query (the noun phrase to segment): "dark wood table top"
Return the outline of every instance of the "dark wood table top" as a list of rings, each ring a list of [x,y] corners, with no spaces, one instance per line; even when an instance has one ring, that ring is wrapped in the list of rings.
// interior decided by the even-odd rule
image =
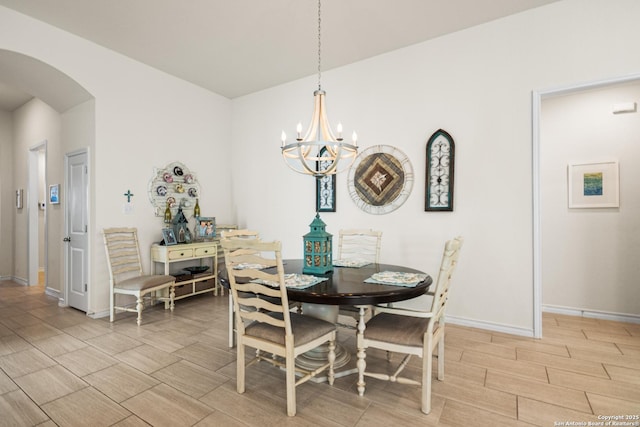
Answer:
[[[305,289],[295,289],[289,288],[287,293],[290,300],[307,303],[334,305],[369,305],[401,301],[413,298],[425,294],[433,281],[429,274],[423,282],[414,287],[410,287],[374,284],[363,282],[375,273],[385,271],[423,273],[422,271],[401,266],[385,264],[370,264],[359,268],[335,267],[333,272],[318,277],[328,277],[328,280]],[[303,263],[301,259],[295,260],[283,260],[285,273],[295,273],[302,274]],[[225,288],[229,286],[225,271],[220,271],[220,278]]]

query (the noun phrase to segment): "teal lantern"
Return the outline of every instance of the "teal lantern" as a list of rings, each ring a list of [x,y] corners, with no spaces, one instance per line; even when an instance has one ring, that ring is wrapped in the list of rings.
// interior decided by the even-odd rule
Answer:
[[[324,274],[333,271],[332,258],[332,234],[325,232],[326,224],[320,218],[318,213],[310,225],[310,232],[303,236],[304,250],[304,262],[303,273],[314,274]]]

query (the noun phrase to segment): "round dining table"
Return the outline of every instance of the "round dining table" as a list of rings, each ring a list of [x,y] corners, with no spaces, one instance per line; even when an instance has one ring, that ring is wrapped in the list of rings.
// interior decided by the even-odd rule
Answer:
[[[305,303],[329,305],[345,305],[352,306],[381,304],[401,301],[417,297],[426,293],[432,282],[432,278],[427,274],[424,280],[414,287],[369,283],[364,281],[376,273],[387,271],[426,274],[419,270],[397,265],[372,263],[358,268],[344,267],[334,267],[332,272],[316,276],[328,279],[308,288],[287,288],[287,294],[290,300]],[[283,261],[283,266],[286,274],[296,273],[303,274],[303,260],[299,259],[292,260],[288,259]]]
[[[290,301],[303,303],[302,312],[306,315],[314,316],[337,324],[339,306],[351,306],[359,308],[358,334],[363,334],[365,326],[364,321],[367,306],[402,301],[418,297],[426,293],[432,283],[432,277],[421,271],[403,266],[388,264],[373,263],[360,267],[333,267],[333,271],[322,275],[314,274],[314,276],[328,279],[309,287],[303,288],[287,287],[287,295]],[[412,286],[389,285],[364,282],[374,274],[386,271],[425,274],[425,279],[416,285]],[[308,369],[313,369],[325,362],[327,350],[324,346],[299,356],[295,364]],[[285,259],[283,263],[285,274],[308,274],[303,272],[303,259]],[[339,343],[336,347],[336,360],[334,365],[336,369],[346,365],[351,357]],[[223,286],[229,288],[229,283],[224,268],[220,275],[220,280]],[[356,372],[355,370],[349,370],[336,373],[336,377]]]

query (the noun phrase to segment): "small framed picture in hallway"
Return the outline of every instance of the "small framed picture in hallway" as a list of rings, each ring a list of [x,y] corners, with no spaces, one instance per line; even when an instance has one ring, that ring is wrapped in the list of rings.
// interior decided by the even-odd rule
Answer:
[[[49,203],[52,204],[59,204],[60,202],[59,188],[59,184],[49,185]]]
[[[583,163],[573,163],[568,165],[568,188],[569,208],[615,208],[619,207],[619,168],[617,161],[601,161],[603,162]]]

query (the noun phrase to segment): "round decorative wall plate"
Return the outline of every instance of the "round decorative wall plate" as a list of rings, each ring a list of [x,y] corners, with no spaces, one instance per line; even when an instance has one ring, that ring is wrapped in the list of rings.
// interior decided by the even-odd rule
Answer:
[[[414,178],[413,169],[408,157],[401,151],[394,147],[386,145],[376,145],[366,149],[359,154],[349,169],[348,178],[349,194],[356,205],[364,211],[373,214],[387,214],[399,208],[407,199],[412,189]]]

